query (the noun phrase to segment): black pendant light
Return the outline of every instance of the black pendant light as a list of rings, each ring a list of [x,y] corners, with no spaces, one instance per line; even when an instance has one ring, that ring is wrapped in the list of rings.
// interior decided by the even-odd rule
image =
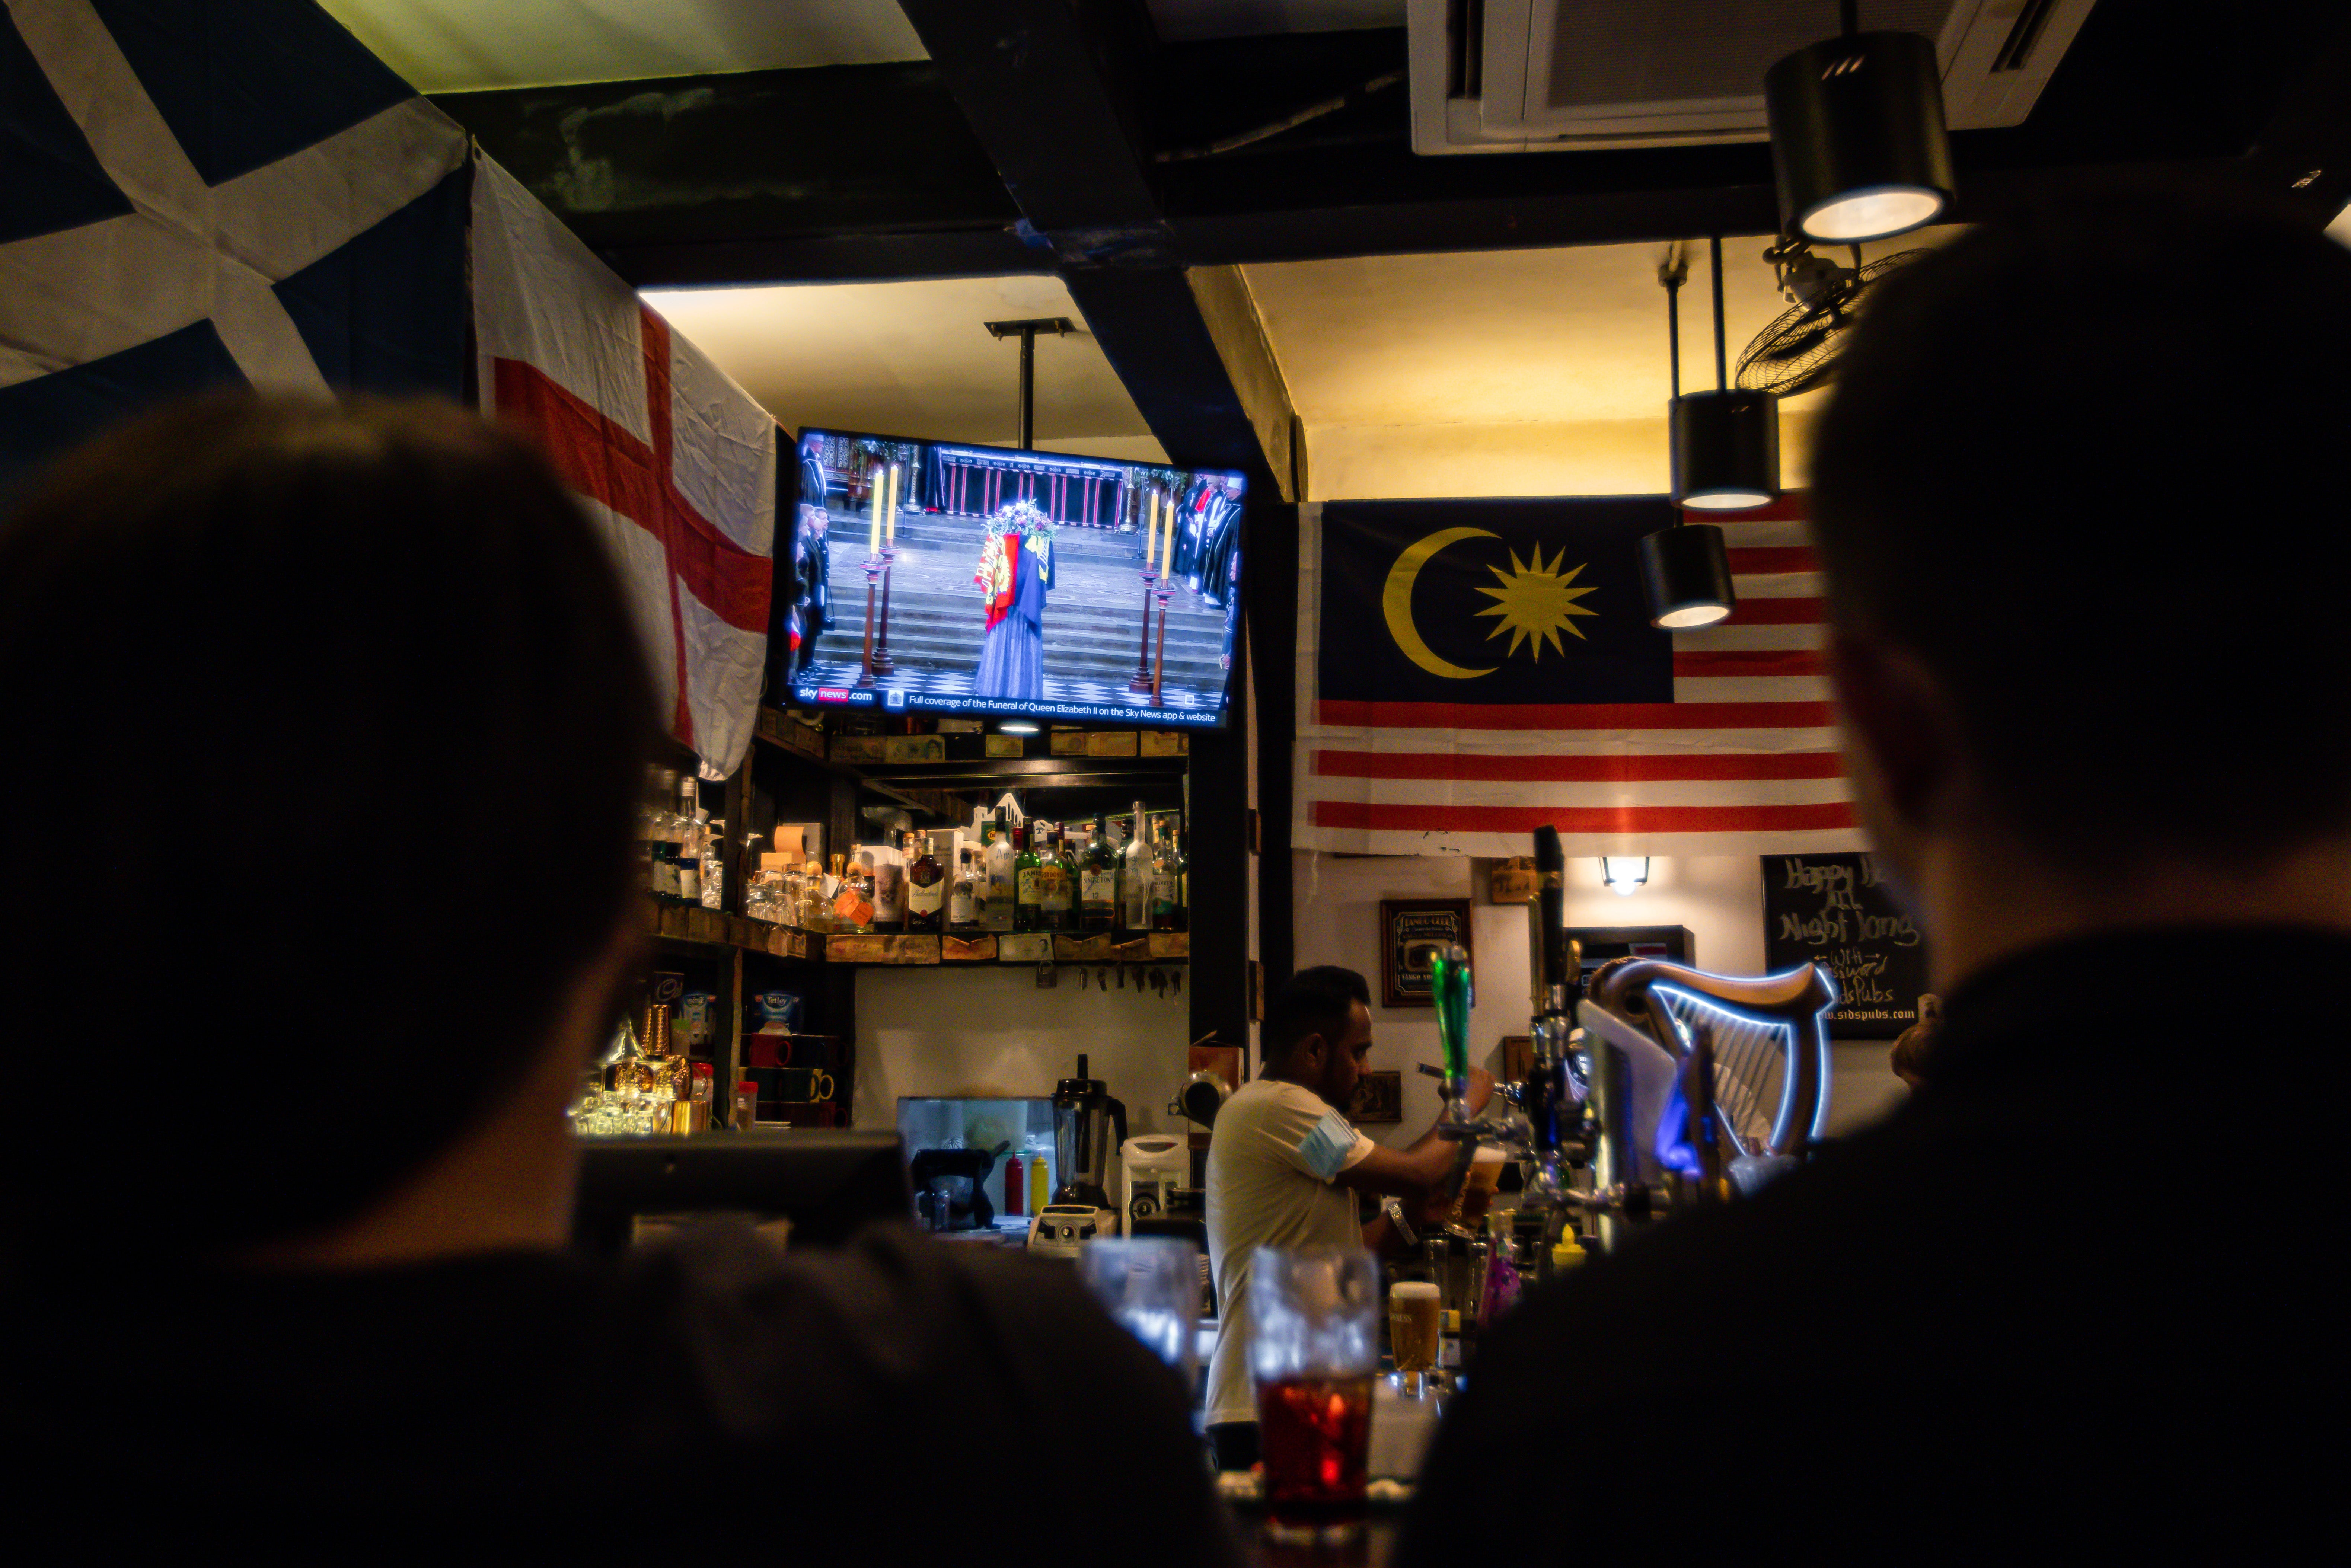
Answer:
[[[1952,202],[1955,183],[1934,44],[1916,33],[1862,33],[1857,29],[1855,0],[1842,0],[1843,34],[1781,58],[1765,76],[1767,111],[1784,233],[1824,243],[1855,244],[1897,235],[1935,221]]]
[[[1678,290],[1687,273],[1678,250],[1658,271],[1667,294],[1672,397],[1669,406],[1672,498],[1678,507],[1729,510],[1765,506],[1778,496],[1778,430],[1775,395],[1729,390],[1722,326],[1722,248],[1719,236],[1711,244],[1718,390],[1684,396],[1679,390]],[[1639,541],[1640,561],[1652,625],[1666,629],[1690,628],[1722,620],[1736,604],[1720,528],[1681,521]]]
[[[1652,625],[1666,630],[1688,629],[1720,622],[1731,613],[1735,601],[1722,529],[1716,525],[1679,522],[1639,540],[1640,565]]]
[[[1721,240],[1711,240],[1713,337],[1718,382],[1717,391],[1684,395],[1679,391],[1677,292],[1687,267],[1671,277],[1660,270],[1667,289],[1674,398],[1669,407],[1673,499],[1680,506],[1705,510],[1741,510],[1768,505],[1780,495],[1776,394],[1729,389],[1723,327],[1724,296]]]

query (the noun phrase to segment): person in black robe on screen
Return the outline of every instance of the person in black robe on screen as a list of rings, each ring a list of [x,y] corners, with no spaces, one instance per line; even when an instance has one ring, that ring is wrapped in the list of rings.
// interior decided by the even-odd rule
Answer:
[[[787,669],[794,678],[812,657],[814,642],[832,625],[829,577],[829,516],[826,471],[813,444],[800,448],[800,482],[789,556],[791,597],[786,616]]]

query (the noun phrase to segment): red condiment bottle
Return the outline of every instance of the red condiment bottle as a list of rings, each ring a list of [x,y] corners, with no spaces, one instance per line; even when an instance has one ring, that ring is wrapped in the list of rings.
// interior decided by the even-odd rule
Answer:
[[[1018,1154],[1008,1155],[1003,1163],[1003,1186],[1004,1200],[1001,1212],[1008,1217],[1022,1216],[1025,1193],[1022,1161]]]

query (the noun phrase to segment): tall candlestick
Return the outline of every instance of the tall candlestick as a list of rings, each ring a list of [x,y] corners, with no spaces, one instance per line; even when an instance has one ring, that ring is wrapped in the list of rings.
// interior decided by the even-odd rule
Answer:
[[[885,542],[893,549],[895,526],[899,509],[900,476],[898,464],[893,463],[888,468],[887,498],[888,504]]]
[[[1144,529],[1145,542],[1144,570],[1147,575],[1155,571],[1155,559],[1157,542],[1156,508],[1149,491],[1144,493],[1145,518]]]
[[[1149,546],[1146,558],[1146,568],[1155,572],[1160,550],[1161,528],[1160,523],[1161,508],[1159,492],[1154,490],[1147,493],[1150,505],[1150,527]]]
[[[886,487],[885,472],[878,464],[872,474],[872,508],[870,528],[869,556],[878,556],[881,549],[881,536],[884,506],[883,491]]]

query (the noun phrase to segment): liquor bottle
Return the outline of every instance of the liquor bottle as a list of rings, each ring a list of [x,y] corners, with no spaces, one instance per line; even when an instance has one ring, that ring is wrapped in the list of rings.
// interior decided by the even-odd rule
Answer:
[[[1121,861],[1119,898],[1120,905],[1119,923],[1121,930],[1132,936],[1151,930],[1151,886],[1154,872],[1154,857],[1143,801],[1134,802],[1131,831]]]
[[[909,865],[905,874],[905,929],[911,933],[938,933],[944,923],[944,907],[948,892],[944,868],[931,851],[928,835],[910,831],[905,835],[904,854]]]
[[[862,929],[870,932],[878,915],[876,881],[873,856],[869,849],[853,852],[850,859],[847,880],[865,909],[861,917]]]
[[[1042,929],[1041,891],[1040,883],[1040,865],[1034,841],[1043,824],[1033,821],[1024,824],[1025,831],[1017,849],[1014,864],[1015,900],[1016,904],[1014,929],[1022,932],[1033,932]]]
[[[1042,929],[1063,934],[1077,929],[1078,880],[1075,854],[1061,827],[1055,826],[1040,855],[1040,896]]]
[[[704,908],[716,910],[723,907],[724,887],[724,831],[726,825],[723,819],[707,820],[703,842],[703,853],[700,878],[700,903]]]
[[[708,837],[708,819],[705,811],[696,803],[684,817],[678,868],[679,897],[684,904],[699,906],[702,902],[702,877]]]
[[[959,850],[957,869],[949,900],[948,914],[948,931],[959,935],[969,934],[985,928],[985,883],[975,867],[975,851],[967,845]]]
[[[743,859],[746,872],[743,899],[743,914],[755,918],[775,918],[770,915],[763,914],[758,906],[759,902],[766,894],[758,868],[759,857],[755,846],[763,835],[754,831],[745,835],[743,845]]]
[[[674,799],[668,820],[674,896],[683,903],[698,904],[701,843],[701,815],[697,785],[691,775],[679,774],[673,777]]]
[[[984,929],[998,932],[1012,931],[1017,926],[1017,850],[1005,811],[1000,806],[982,855],[985,887]]]
[[[772,896],[772,909],[768,917],[776,923],[794,926],[800,925],[808,894],[808,875],[805,862],[789,863],[782,874],[778,890]]]
[[[675,849],[679,836],[671,808],[675,788],[675,775],[668,769],[656,769],[653,774],[653,796],[641,816],[641,830],[647,843],[647,886],[658,901],[672,902],[677,898],[678,887]]]
[[[906,864],[899,851],[885,844],[870,850],[872,883],[872,900],[875,906],[873,927],[877,932],[898,933],[905,930],[904,875]]]
[[[1104,932],[1115,929],[1119,909],[1118,878],[1121,859],[1105,836],[1103,818],[1097,813],[1081,862],[1081,928],[1089,932]]]
[[[1178,932],[1187,929],[1188,890],[1187,885],[1187,862],[1182,848],[1180,834],[1171,828],[1153,873],[1152,924],[1154,931]]]
[[[811,852],[803,865],[801,898],[797,917],[789,922],[812,933],[829,933],[832,928],[830,897],[823,865]]]
[[[841,934],[862,934],[870,930],[873,913],[870,894],[870,883],[851,873],[845,854],[837,852],[831,857],[832,872],[828,886],[834,889],[831,904],[832,930]]]

